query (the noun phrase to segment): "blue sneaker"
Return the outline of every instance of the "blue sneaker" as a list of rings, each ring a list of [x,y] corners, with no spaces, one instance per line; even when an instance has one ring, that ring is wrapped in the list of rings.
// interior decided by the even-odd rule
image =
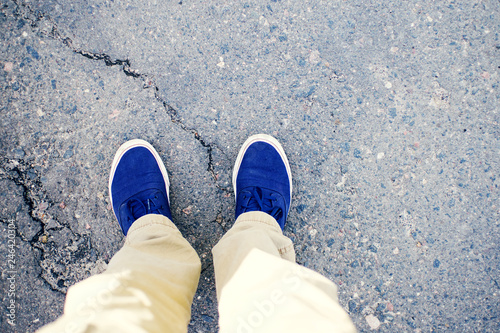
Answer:
[[[262,211],[274,217],[283,230],[291,204],[292,182],[291,173],[289,164],[283,148],[276,139],[268,135],[262,134],[258,134],[247,139],[240,150],[235,165],[233,172],[233,184],[236,200],[236,205],[235,218],[237,219],[240,214],[252,211]]]
[[[127,142],[121,145],[116,154],[113,161],[109,181],[109,188],[110,198],[114,213],[125,236],[134,221],[147,214],[160,214],[172,219],[169,204],[169,181],[166,169],[159,155],[153,147],[147,141],[136,139]]]

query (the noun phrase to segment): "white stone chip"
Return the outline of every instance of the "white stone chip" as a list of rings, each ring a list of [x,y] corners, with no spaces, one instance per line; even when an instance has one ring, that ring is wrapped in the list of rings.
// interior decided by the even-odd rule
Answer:
[[[369,315],[365,317],[365,318],[368,324],[372,330],[378,329],[380,326],[380,322],[377,317],[376,317],[373,315]]]

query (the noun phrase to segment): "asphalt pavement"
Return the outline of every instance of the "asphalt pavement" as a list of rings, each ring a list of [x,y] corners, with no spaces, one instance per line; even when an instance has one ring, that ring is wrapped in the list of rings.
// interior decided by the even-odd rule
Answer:
[[[0,332],[32,332],[57,318],[63,311],[65,292],[75,283],[103,270],[125,241],[110,206],[107,184],[111,162],[118,147],[128,139],[141,138],[153,144],[166,164],[170,177],[173,220],[202,258],[202,275],[194,302],[189,332],[216,332],[218,319],[211,249],[234,222],[234,197],[230,173],[240,146],[251,134],[266,133],[277,137],[288,154],[294,181],[292,205],[285,232],[294,242],[299,263],[323,274],[339,286],[339,299],[360,332],[500,332],[500,174],[500,2],[496,0],[390,1],[355,0],[351,1],[216,1],[0,0],[0,224],[1,301]]]

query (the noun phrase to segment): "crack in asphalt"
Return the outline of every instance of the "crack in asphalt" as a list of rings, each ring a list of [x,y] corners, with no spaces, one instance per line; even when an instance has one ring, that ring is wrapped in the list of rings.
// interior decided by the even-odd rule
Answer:
[[[180,118],[177,111],[162,98],[159,94],[159,89],[153,81],[148,81],[151,82],[151,86],[155,91],[155,98],[160,102],[161,102],[172,122],[180,126],[182,130],[192,134],[197,141],[207,150],[208,160],[208,165],[206,170],[210,173],[214,181],[216,188],[226,193],[233,193],[233,189],[222,187],[218,182],[218,176],[214,168],[213,155],[214,147],[220,151],[225,155],[225,154],[216,144],[212,143],[207,143],[200,135],[196,129],[188,127]]]
[[[22,165],[19,161],[15,161],[14,167],[8,169],[5,165],[12,162],[4,157],[0,163],[0,167],[2,171],[4,171],[3,179],[7,179],[15,183],[16,185],[21,187],[23,192],[22,196],[24,202],[28,207],[29,214],[32,219],[38,223],[40,230],[30,239],[29,239],[19,231],[18,232],[20,237],[23,241],[28,242],[33,246],[37,248],[36,243],[38,241],[39,237],[45,234],[45,223],[37,216],[36,212],[37,208],[37,204],[34,197],[31,196],[31,191],[28,185],[28,181],[24,170],[20,170],[20,166]],[[33,181],[34,187],[41,188],[41,183],[40,185],[37,181]],[[13,172],[17,175],[17,177],[7,174],[6,170]],[[51,204],[48,198],[44,197],[41,201],[45,201]]]
[[[222,229],[224,234],[229,230],[227,227],[222,214],[223,209],[223,205],[221,205],[221,206],[217,212],[217,214],[215,220],[211,221],[217,223],[221,228]]]
[[[30,218],[38,224],[39,229],[34,236],[30,239],[17,228],[15,229],[17,237],[22,241],[30,244],[31,248],[38,250],[40,255],[43,260],[47,258],[50,254],[44,246],[40,244],[40,238],[48,233],[46,229],[46,224],[37,214],[40,202],[44,202],[48,204],[47,209],[55,205],[44,191],[38,173],[33,170],[36,175],[36,179],[29,179],[26,170],[30,169],[29,164],[22,160],[11,160],[4,157],[0,162],[0,179],[5,179],[11,181],[22,189],[22,196],[24,204],[27,206]],[[45,282],[50,289],[64,294],[66,293],[64,289],[56,286],[43,275],[44,272],[49,273],[45,268],[40,265],[41,271],[38,275],[39,279]],[[68,224],[57,221],[62,226],[55,229],[67,228],[77,240],[85,236],[73,231]],[[92,250],[92,245],[89,239],[88,251]],[[0,219],[1,224],[7,224],[6,220]]]
[[[104,61],[106,66],[120,66],[125,75],[138,79],[142,79],[143,89],[154,89],[154,96],[163,106],[167,114],[173,123],[179,125],[182,130],[191,134],[206,150],[208,158],[208,163],[207,170],[213,178],[216,188],[225,193],[234,193],[230,187],[222,187],[218,182],[218,176],[214,168],[213,155],[214,148],[218,149],[225,156],[224,151],[214,143],[207,142],[199,133],[195,128],[188,127],[179,116],[177,110],[170,105],[164,98],[160,96],[158,86],[155,81],[146,74],[141,73],[131,68],[131,64],[129,59],[113,59],[108,55],[104,53],[97,53],[88,51],[75,47],[71,38],[62,36],[54,20],[48,15],[39,11],[33,10],[30,5],[23,1],[17,0],[11,0],[18,6],[14,15],[21,17],[29,21],[33,28],[37,27],[40,21],[45,20],[50,23],[51,27],[49,32],[40,32],[53,39],[60,41],[75,53],[83,56],[91,60],[100,61]]]
[[[151,77],[132,68],[130,60],[114,58],[107,54],[88,51],[75,46],[72,39],[61,34],[55,21],[48,14],[33,9],[31,5],[21,0],[11,0],[17,6],[12,15],[27,22],[33,29],[37,29],[41,35],[59,41],[73,52],[93,61],[102,61],[107,67],[118,66],[125,75],[142,81],[142,89],[154,89],[154,98],[161,103],[166,113],[170,118],[171,122],[177,125],[184,131],[192,135],[206,150],[208,161],[206,171],[210,174],[217,189],[226,195],[234,192],[230,186],[226,187],[221,186],[218,182],[219,177],[214,166],[214,149],[218,150],[227,158],[225,152],[214,143],[209,142],[201,136],[196,128],[190,127],[180,117],[177,110],[168,103],[160,94],[160,90],[157,84]],[[47,233],[45,223],[36,216],[37,205],[36,194],[31,191],[28,184],[34,184],[39,192],[44,192],[38,176],[37,182],[27,180],[23,170],[14,167],[13,171],[17,173],[18,179],[9,176],[5,178],[12,180],[17,185],[22,187],[24,201],[28,207],[30,216],[40,225],[40,229],[32,239],[27,239],[20,234],[20,239],[29,242],[31,247],[40,251],[41,257],[45,259],[48,255],[47,250],[39,242],[39,238]],[[52,290],[65,294],[65,290],[47,279],[42,273],[50,274],[50,269],[41,266],[41,272],[38,277],[43,280]],[[226,233],[227,227],[223,224],[222,207],[212,222],[217,223]],[[84,236],[74,232],[69,225],[56,221],[67,229],[78,239]],[[43,193],[43,200],[53,207],[54,203]],[[8,160],[0,161],[0,168],[4,169]],[[93,247],[90,241],[88,251]]]

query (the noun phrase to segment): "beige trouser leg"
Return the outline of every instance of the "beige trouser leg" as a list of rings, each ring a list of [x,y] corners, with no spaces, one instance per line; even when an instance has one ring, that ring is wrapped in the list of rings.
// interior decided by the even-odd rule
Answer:
[[[219,301],[220,333],[277,332],[352,332],[356,331],[348,315],[338,303],[336,285],[326,278],[315,272],[295,263],[295,256],[291,240],[284,236],[277,222],[270,215],[260,212],[251,212],[240,215],[234,225],[213,249],[217,294]]]
[[[189,321],[192,301],[198,284],[201,265],[197,253],[183,237],[174,224],[167,218],[161,215],[150,214],[142,217],[133,223],[129,231],[123,248],[114,255],[105,272],[91,277],[71,287],[67,295],[63,314],[57,321],[42,328],[39,332],[135,332],[186,332]]]

